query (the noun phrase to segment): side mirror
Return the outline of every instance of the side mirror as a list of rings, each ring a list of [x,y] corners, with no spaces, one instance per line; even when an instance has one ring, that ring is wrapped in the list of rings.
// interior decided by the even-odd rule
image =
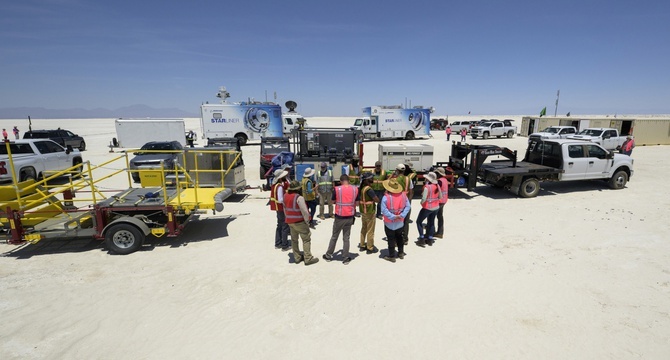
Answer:
[[[71,145],[67,145],[66,148],[66,154],[70,154],[73,150],[72,146]]]
[[[613,159],[614,157],[614,153],[611,149],[606,155],[606,159]]]

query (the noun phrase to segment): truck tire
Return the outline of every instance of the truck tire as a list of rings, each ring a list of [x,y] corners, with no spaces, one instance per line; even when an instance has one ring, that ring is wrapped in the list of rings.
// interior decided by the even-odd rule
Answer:
[[[37,180],[37,176],[35,173],[35,169],[31,167],[28,168],[22,169],[21,170],[19,176],[19,180],[20,182],[25,181],[30,179],[35,180]]]
[[[539,193],[540,189],[539,181],[535,178],[528,178],[523,181],[519,189],[519,195],[524,198],[530,198],[535,197]]]
[[[508,130],[507,137],[508,138],[513,138],[514,134],[514,131],[510,130],[509,132]]]
[[[415,139],[415,135],[414,132],[410,131],[408,131],[405,136],[406,141],[407,140],[411,140]]]
[[[628,180],[628,174],[623,170],[617,170],[619,171],[615,172],[611,179],[609,180],[608,184],[611,189],[623,189],[625,186]]]
[[[82,140],[78,149],[81,151],[85,151],[86,149],[86,145],[85,141]]]
[[[242,133],[235,135],[235,138],[237,138],[240,145],[241,146],[247,145],[246,144],[248,140],[247,136],[244,134],[240,134]]]
[[[489,138],[489,134],[488,132],[484,132],[482,136],[485,140]]]
[[[124,255],[129,254],[138,250],[142,246],[146,236],[134,225],[126,223],[120,223],[110,227],[105,234],[105,242],[108,249],[109,250],[117,254]]]

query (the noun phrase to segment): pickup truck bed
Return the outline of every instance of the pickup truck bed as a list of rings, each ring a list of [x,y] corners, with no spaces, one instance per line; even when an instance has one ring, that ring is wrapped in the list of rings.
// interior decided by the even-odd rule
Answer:
[[[512,161],[495,161],[493,162],[482,165],[481,169],[487,172],[490,172],[494,174],[505,175],[534,174],[556,174],[561,173],[562,170],[551,167],[522,161],[516,163],[516,167],[512,167]]]

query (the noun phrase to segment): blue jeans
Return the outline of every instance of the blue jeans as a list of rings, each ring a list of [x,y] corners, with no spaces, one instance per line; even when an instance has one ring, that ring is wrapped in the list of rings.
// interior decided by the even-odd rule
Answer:
[[[429,210],[422,208],[417,217],[416,222],[418,230],[419,235],[420,239],[424,237],[423,230],[423,221],[427,218],[426,231],[426,238],[432,238],[434,234],[435,230],[435,220],[438,210]]]
[[[310,216],[310,220],[313,220],[314,216],[316,212],[317,202],[317,200],[310,200],[305,202],[309,210]]]
[[[288,225],[285,221],[285,215],[283,211],[276,211],[277,215],[277,223],[275,235],[275,247],[281,247],[283,248],[291,246],[288,240],[288,236],[290,229]]]

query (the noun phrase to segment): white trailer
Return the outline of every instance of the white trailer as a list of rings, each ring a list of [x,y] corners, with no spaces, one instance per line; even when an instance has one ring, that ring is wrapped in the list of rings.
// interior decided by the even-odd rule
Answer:
[[[179,141],[182,145],[186,146],[185,124],[183,119],[153,119],[149,118],[141,119],[128,119],[118,118],[115,122],[118,146],[124,148],[139,148],[149,141]]]
[[[418,106],[410,109],[402,108],[399,106],[374,106],[363,108],[363,117],[355,120],[353,129],[361,131],[366,139],[391,139],[398,138],[411,140],[417,137],[426,136],[430,136],[430,114],[434,111],[434,107],[429,109]]]
[[[282,111],[279,105],[269,102],[260,102],[254,101],[235,103],[228,102],[226,99],[231,95],[222,86],[216,96],[222,99],[221,104],[201,104],[201,124],[203,137],[210,142],[215,142],[219,139],[237,138],[240,144],[244,145],[250,140],[259,140],[263,137],[283,137]]]

